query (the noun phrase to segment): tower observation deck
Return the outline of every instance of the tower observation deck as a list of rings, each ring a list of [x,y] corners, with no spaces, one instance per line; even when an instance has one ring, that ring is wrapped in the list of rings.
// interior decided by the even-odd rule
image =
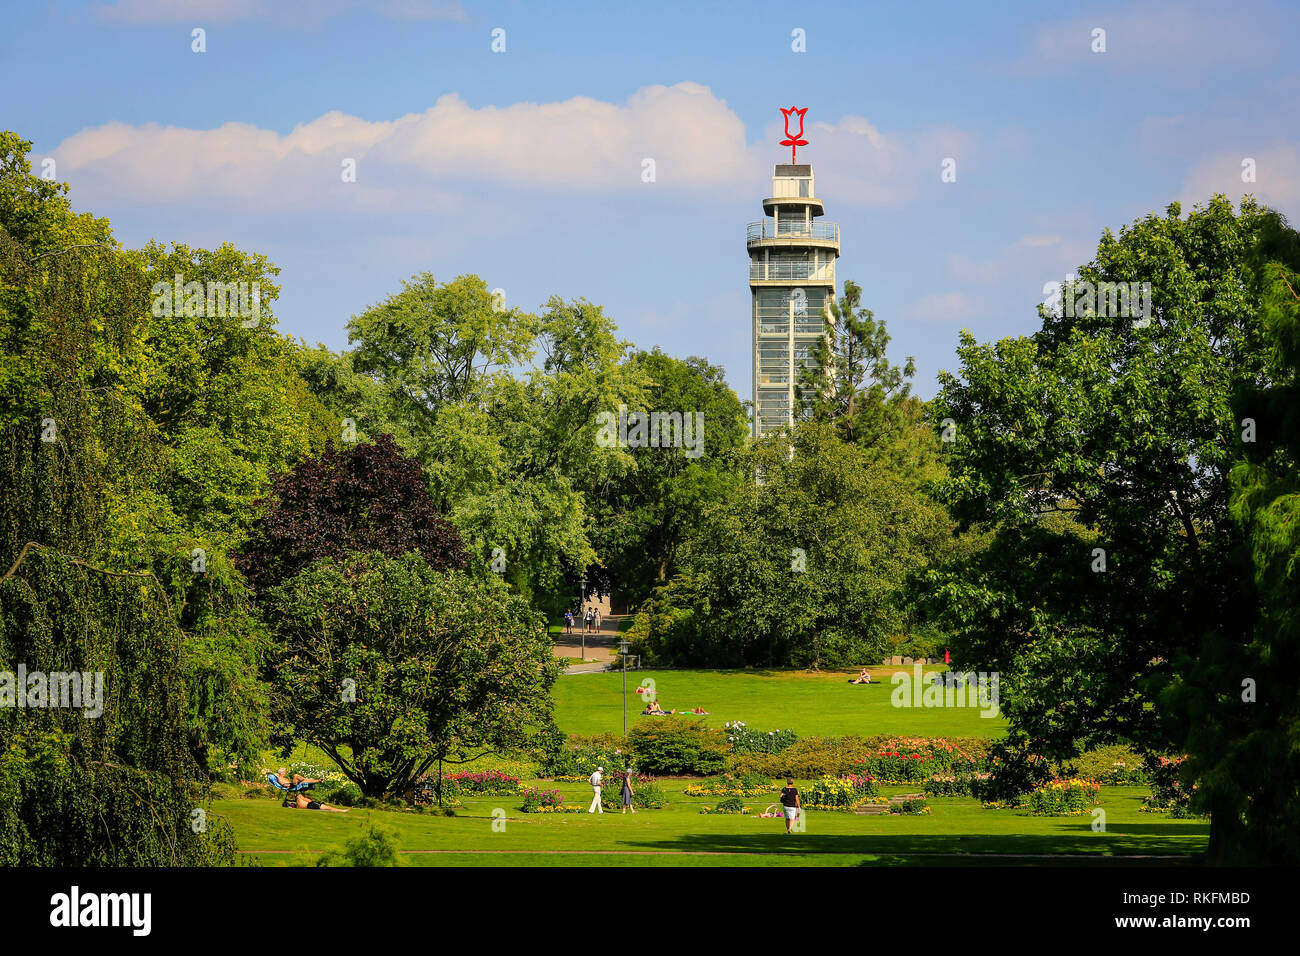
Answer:
[[[799,369],[815,366],[814,346],[825,333],[824,323],[836,286],[835,265],[840,253],[839,226],[822,220],[823,202],[816,197],[811,164],[776,164],[773,175],[771,196],[763,200],[764,220],[748,223],[746,240],[750,263],[749,281],[752,303],[754,437],[759,437],[794,423],[799,407]]]

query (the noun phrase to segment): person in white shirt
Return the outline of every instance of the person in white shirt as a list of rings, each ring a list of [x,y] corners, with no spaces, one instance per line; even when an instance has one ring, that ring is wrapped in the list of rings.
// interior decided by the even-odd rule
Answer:
[[[601,800],[602,778],[603,767],[598,767],[594,773],[590,776],[589,781],[593,789],[594,796],[588,812],[599,812],[603,814],[603,808]]]

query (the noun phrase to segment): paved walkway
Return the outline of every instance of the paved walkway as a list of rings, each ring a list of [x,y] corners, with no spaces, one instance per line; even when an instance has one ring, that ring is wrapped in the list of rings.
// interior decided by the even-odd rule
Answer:
[[[566,669],[565,673],[591,673],[605,670],[618,656],[618,630],[620,623],[627,615],[611,615],[603,616],[599,630],[585,634],[585,663],[574,662]],[[572,634],[560,634],[556,639],[554,652],[556,657],[572,659],[582,659],[584,639],[581,623],[575,620]]]

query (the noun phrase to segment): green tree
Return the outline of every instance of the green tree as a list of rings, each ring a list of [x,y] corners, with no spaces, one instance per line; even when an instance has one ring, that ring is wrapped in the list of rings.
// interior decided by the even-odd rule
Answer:
[[[902,367],[890,363],[886,350],[891,339],[884,322],[875,320],[873,311],[861,305],[861,288],[853,281],[845,281],[843,297],[828,302],[824,336],[814,346],[811,363],[800,370],[799,387],[804,412],[815,420],[834,423],[843,439],[874,449],[896,442],[916,421],[909,383],[915,372],[915,362],[910,356]]]
[[[276,740],[287,747],[302,739],[322,748],[369,797],[403,794],[438,761],[464,762],[488,752],[526,751],[553,728],[550,690],[558,673],[540,617],[492,576],[477,579],[460,571],[438,572],[415,553],[391,558],[372,552],[316,562],[269,593],[268,612],[279,644],[275,661]]]
[[[1278,368],[1272,379],[1241,391],[1234,400],[1235,416],[1242,429],[1244,459],[1233,468],[1230,511],[1248,536],[1240,571],[1257,594],[1248,642],[1238,645],[1220,633],[1207,634],[1197,651],[1175,658],[1176,678],[1159,703],[1175,739],[1185,740],[1188,774],[1197,784],[1192,805],[1215,813],[1209,857],[1216,863],[1294,865],[1300,861],[1300,756],[1300,551],[1300,346],[1300,237],[1279,218],[1264,229],[1257,251],[1264,262],[1262,316],[1269,341],[1275,348]]]
[[[648,658],[684,666],[841,666],[879,660],[905,623],[905,582],[945,547],[951,531],[941,507],[925,498],[912,482],[863,450],[838,438],[829,426],[809,423],[797,426],[791,439],[779,437],[756,444],[744,461],[746,473],[758,476],[710,509],[684,543],[681,572],[644,605],[629,634]]]
[[[592,541],[612,584],[627,603],[636,605],[676,572],[681,545],[709,507],[738,492],[743,478],[739,461],[749,434],[744,408],[734,391],[726,384],[724,371],[701,358],[675,359],[658,350],[634,353],[628,360],[628,379],[644,383],[644,398],[627,409],[629,415],[659,411],[701,416],[703,425],[699,455],[682,447],[626,449],[632,465],[622,471],[583,482],[592,510]]]
[[[1189,660],[1212,653],[1219,644],[1240,648],[1251,641],[1255,597],[1235,558],[1246,544],[1241,524],[1230,513],[1233,468],[1244,452],[1235,398],[1276,375],[1262,316],[1267,277],[1252,254],[1262,235],[1277,228],[1277,215],[1245,199],[1239,213],[1220,195],[1184,218],[1178,205],[1102,237],[1094,260],[1080,270],[1080,285],[1065,291],[1070,308],[1040,309],[1042,329],[1031,337],[980,345],[963,332],[960,375],[943,374],[931,417],[954,437],[942,492],[962,526],[989,536],[989,552],[969,556],[934,577],[935,598],[959,636],[953,646],[961,666],[999,669],[1004,712],[1034,751],[1066,760],[1085,744],[1129,737],[1153,753],[1181,748],[1186,737],[1161,724],[1169,712],[1153,706],[1163,689],[1181,678]],[[1146,315],[1117,313],[1097,300],[1101,283],[1150,283],[1150,308]],[[1211,805],[1213,844],[1233,825],[1231,806]]]

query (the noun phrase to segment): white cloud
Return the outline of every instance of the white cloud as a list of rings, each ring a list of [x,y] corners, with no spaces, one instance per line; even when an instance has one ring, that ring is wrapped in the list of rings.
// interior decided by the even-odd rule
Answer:
[[[273,209],[321,207],[333,203],[369,208],[446,208],[449,195],[491,204],[503,189],[652,197],[699,190],[734,197],[752,197],[782,153],[777,134],[751,146],[742,120],[704,85],[684,82],[641,88],[621,105],[581,96],[558,102],[472,107],[457,94],[445,94],[424,112],[374,122],[333,110],[284,134],[245,123],[229,123],[211,130],[115,122],[82,130],[63,141],[53,152],[82,201],[119,200],[160,203],[222,199]],[[826,174],[817,191],[841,202],[898,205],[915,198],[922,182],[937,181],[942,156],[969,150],[969,136],[947,127],[914,134],[885,134],[861,117],[849,116],[835,124],[819,123],[809,129],[811,157]],[[344,159],[356,160],[357,182],[343,183],[340,176]],[[646,159],[655,161],[655,182],[642,181]]]
[[[912,132],[884,133],[863,117],[849,115],[836,123],[816,122],[810,124],[807,131],[808,146],[801,148],[805,157],[819,170],[817,192],[839,202],[894,206],[903,205],[917,198],[925,187],[940,183],[941,163],[950,156],[958,160],[959,175],[972,155],[974,142],[971,136],[953,127],[936,127]],[[768,128],[764,143],[774,143],[784,137],[782,124],[776,123]],[[758,151],[761,156],[771,156],[774,150],[764,144]]]
[[[721,189],[760,178],[759,167],[746,150],[744,125],[726,104],[697,83],[644,87],[621,106],[582,96],[555,103],[472,108],[456,94],[444,95],[428,110],[389,121],[369,121],[333,111],[283,134],[242,123],[229,123],[212,130],[114,123],[79,131],[54,149],[60,165],[83,196],[101,187],[115,197],[164,202],[216,195],[280,206],[323,199],[326,193],[348,188],[350,200],[363,204],[400,195],[403,184],[431,185],[464,193],[468,184],[583,191]],[[357,160],[357,183],[342,183],[340,173],[345,157]],[[656,182],[642,183],[644,158],[656,160]]]

